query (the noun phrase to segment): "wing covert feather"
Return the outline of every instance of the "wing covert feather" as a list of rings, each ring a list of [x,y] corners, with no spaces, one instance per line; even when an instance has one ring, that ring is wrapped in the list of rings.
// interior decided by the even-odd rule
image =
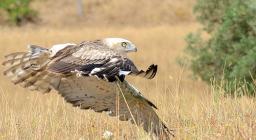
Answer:
[[[79,71],[85,76],[91,75],[95,75],[103,79],[105,78],[112,82],[116,80],[116,76],[123,77],[120,75],[125,75],[129,74],[131,75],[143,77],[148,79],[152,79],[156,75],[157,69],[157,65],[151,65],[147,71],[139,70],[137,68],[131,60],[117,52],[113,50],[106,47],[102,46],[103,45],[96,42],[84,42],[79,45],[74,47],[71,52],[70,48],[66,49],[59,57],[54,58],[52,62],[49,65],[47,70],[51,72],[59,73],[64,74],[69,74],[75,71]]]

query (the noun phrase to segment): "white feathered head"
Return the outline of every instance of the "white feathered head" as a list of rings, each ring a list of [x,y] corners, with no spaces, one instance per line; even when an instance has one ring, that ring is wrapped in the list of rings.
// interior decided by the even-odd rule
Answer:
[[[116,50],[120,52],[128,53],[129,52],[136,52],[137,50],[136,46],[130,41],[122,38],[105,38],[104,40],[103,38],[103,43],[110,48]]]

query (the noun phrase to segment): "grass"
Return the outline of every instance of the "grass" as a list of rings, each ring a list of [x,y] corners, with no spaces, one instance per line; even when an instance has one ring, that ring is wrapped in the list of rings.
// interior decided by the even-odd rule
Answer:
[[[82,0],[84,9],[84,16],[79,17],[77,13],[77,5],[76,1],[64,0],[45,0],[43,1],[35,1],[32,3],[32,7],[39,12],[39,16],[41,20],[43,25],[60,26],[67,26],[81,24],[87,26],[95,26],[103,25],[107,26],[111,25],[120,26],[126,25],[141,26],[164,25],[171,25],[176,23],[189,22],[194,21],[194,17],[193,15],[192,8],[196,0],[181,0],[177,1],[173,0],[163,0],[160,2],[157,0],[140,0],[133,1],[125,0]]]
[[[36,0],[31,3],[31,8],[38,12],[38,17],[37,22],[39,25],[62,26],[75,26],[79,24],[87,26],[96,26],[103,25],[107,26],[112,25],[119,26],[128,25],[137,26],[141,26],[170,25],[178,23],[189,22],[193,22],[195,19],[193,15],[192,8],[196,0],[163,0],[160,2],[157,0],[139,0],[134,1],[124,0],[82,0],[83,6],[83,16],[78,16],[77,9],[77,1],[67,0]],[[2,24],[5,25],[9,23],[6,20],[8,15],[4,11],[0,9],[0,25]]]
[[[147,80],[139,78],[129,78],[129,81],[141,90],[144,95],[155,103],[158,107],[158,115],[165,121],[169,128],[175,129],[176,139],[256,139],[256,102],[254,98],[243,97],[239,98],[224,97],[222,92],[215,86],[207,86],[200,81],[196,81],[189,78],[189,71],[176,65],[176,57],[180,56],[185,45],[184,38],[187,33],[194,30],[199,26],[196,24],[187,24],[183,25],[146,27],[134,28],[136,27],[127,27],[121,28],[115,27],[103,28],[88,28],[84,27],[62,28],[31,27],[19,28],[1,28],[0,37],[0,57],[15,51],[25,51],[27,43],[38,44],[44,46],[50,46],[57,43],[76,42],[114,36],[126,38],[130,40],[136,44],[138,48],[138,53],[129,55],[139,67],[144,69],[153,62],[159,65],[159,71],[155,79],[151,80]],[[103,134],[106,130],[113,132],[115,139],[148,139],[142,130],[138,131],[135,126],[127,122],[119,122],[117,119],[109,117],[105,114],[96,113],[92,111],[87,111],[74,108],[60,97],[54,92],[44,95],[29,91],[20,87],[14,85],[5,77],[1,73],[0,78],[0,139],[62,139],[67,140],[72,139],[76,140],[101,139]],[[2,73],[2,65],[0,71]]]

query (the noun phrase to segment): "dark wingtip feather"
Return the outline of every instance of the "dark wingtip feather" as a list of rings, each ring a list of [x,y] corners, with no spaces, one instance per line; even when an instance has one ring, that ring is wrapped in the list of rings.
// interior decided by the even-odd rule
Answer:
[[[149,66],[148,70],[146,71],[146,77],[150,73],[152,74],[148,77],[148,79],[153,79],[155,76],[157,72],[157,67],[159,67],[157,65],[153,64]],[[152,72],[152,73],[151,72]]]
[[[168,138],[172,138],[170,137],[174,138],[175,137],[174,130],[168,128],[165,123],[162,122],[163,130],[165,134],[166,134]]]
[[[146,100],[148,104],[152,107],[156,109],[158,109],[156,105],[155,104],[148,100]]]

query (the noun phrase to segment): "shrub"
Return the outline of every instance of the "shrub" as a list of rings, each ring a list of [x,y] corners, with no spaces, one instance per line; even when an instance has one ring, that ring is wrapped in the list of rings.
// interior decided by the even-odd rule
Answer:
[[[22,23],[31,22],[35,22],[37,14],[34,10],[32,10],[29,6],[32,0],[1,0],[0,5],[0,9],[2,9],[7,15],[9,23],[10,22],[17,25],[21,25]]]
[[[255,87],[254,80],[256,76],[256,4],[256,0],[198,0],[194,10],[197,16],[197,19],[202,23],[204,27],[202,31],[207,33],[210,37],[207,39],[202,36],[200,32],[192,33],[187,36],[187,51],[189,55],[186,57],[189,61],[189,66],[195,75],[201,78],[201,79],[210,83],[212,79],[219,82],[224,81],[223,87],[226,91],[226,93],[237,94],[246,94],[255,95]]]

